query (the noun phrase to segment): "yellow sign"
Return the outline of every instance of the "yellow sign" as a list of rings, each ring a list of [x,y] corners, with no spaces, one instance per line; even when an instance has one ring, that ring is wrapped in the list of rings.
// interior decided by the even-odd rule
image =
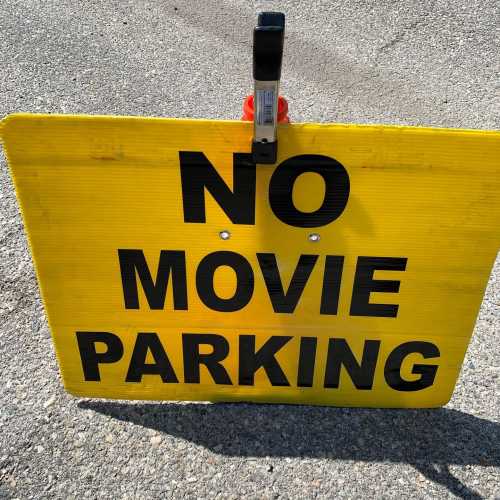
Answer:
[[[17,190],[66,389],[77,396],[141,399],[284,402],[355,406],[428,407],[444,405],[452,394],[500,240],[500,134],[496,132],[374,126],[294,124],[279,128],[279,158],[276,166],[254,165],[249,154],[253,124],[242,122],[111,117],[12,115],[1,122],[1,134]]]

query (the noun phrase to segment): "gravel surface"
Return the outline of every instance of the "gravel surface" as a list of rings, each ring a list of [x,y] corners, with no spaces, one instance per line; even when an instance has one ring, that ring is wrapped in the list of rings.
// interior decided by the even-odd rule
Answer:
[[[325,498],[404,498],[500,498],[500,260],[494,269],[457,388],[451,402],[444,409],[419,411],[358,410],[312,407],[233,404],[147,404],[75,399],[63,391],[10,177],[2,155],[0,174],[0,379],[0,498]],[[132,0],[1,0],[0,9],[0,116],[16,111],[226,118],[239,118],[243,96],[251,89],[251,32],[258,10],[275,8],[287,12],[287,35],[282,90],[289,99],[292,121],[326,121],[384,123],[499,129],[499,100],[494,88],[498,74],[498,5],[496,0],[352,1],[284,2]]]

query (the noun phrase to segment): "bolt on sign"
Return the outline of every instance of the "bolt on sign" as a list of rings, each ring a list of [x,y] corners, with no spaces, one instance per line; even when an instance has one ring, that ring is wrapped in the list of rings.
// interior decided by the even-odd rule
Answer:
[[[14,179],[65,386],[74,395],[108,398],[275,402],[377,407],[432,407],[446,404],[452,393],[500,241],[500,136],[498,132],[375,126],[292,124],[279,127],[279,158],[274,166],[254,165],[250,156],[251,122],[109,117],[20,115],[8,116],[1,124],[2,139]]]

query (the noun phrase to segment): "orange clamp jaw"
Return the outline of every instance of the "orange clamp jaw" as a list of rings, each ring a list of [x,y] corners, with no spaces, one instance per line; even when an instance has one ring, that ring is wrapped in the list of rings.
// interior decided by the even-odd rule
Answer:
[[[288,112],[288,104],[287,100],[283,96],[279,96],[278,100],[278,104],[277,119],[278,124],[290,123]],[[242,121],[254,121],[254,94],[247,96],[244,101],[243,106],[243,114],[241,118]]]

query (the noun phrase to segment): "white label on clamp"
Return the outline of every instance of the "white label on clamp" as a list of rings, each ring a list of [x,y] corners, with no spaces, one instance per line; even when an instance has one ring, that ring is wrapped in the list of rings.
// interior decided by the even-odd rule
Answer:
[[[256,112],[257,110],[256,119],[256,125],[273,125],[275,114],[275,91],[272,89],[268,90],[256,90]]]

